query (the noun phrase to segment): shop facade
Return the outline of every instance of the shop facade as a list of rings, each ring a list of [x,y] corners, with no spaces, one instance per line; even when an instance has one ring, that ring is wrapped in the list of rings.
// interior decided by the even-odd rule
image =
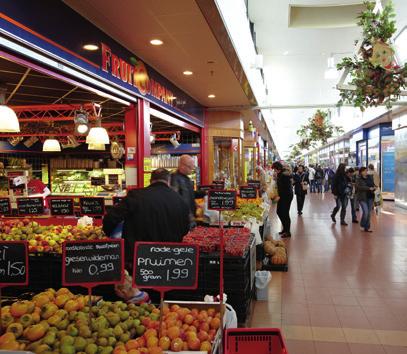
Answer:
[[[3,63],[28,74],[10,83],[13,100],[9,104],[15,111],[21,123],[21,132],[16,134],[6,133],[1,136],[0,154],[5,156],[6,167],[11,155],[25,158],[38,177],[48,184],[54,193],[69,194],[74,189],[67,185],[80,184],[81,178],[86,185],[81,191],[88,196],[103,192],[102,185],[108,189],[113,185],[120,185],[120,190],[142,187],[148,184],[151,170],[159,167],[176,168],[179,155],[185,153],[192,154],[198,167],[194,179],[197,184],[201,183],[201,176],[206,174],[204,108],[197,102],[148,65],[67,6],[61,2],[49,2],[46,9],[30,1],[10,2],[2,6],[0,17],[0,56]],[[95,123],[93,113],[95,100],[101,110],[100,125],[108,131],[110,142],[100,151],[90,151],[81,135],[75,134],[73,122],[79,111],[88,116],[90,126]],[[42,142],[52,136],[59,140],[63,148],[69,144],[68,136],[73,138],[74,143],[59,153],[42,153]],[[33,92],[34,87],[47,86],[46,82],[52,82],[51,87],[41,87],[61,94],[54,100],[46,98],[49,93]],[[85,182],[93,177],[101,177],[98,188]],[[75,24],[75,30],[57,25],[62,18],[67,23]],[[42,131],[24,130],[30,124],[38,124]],[[74,171],[87,171],[99,169],[99,175],[82,173],[78,175]],[[66,181],[73,178],[61,189],[55,181],[59,179]],[[89,51],[83,48],[91,43],[96,50]],[[66,123],[62,131],[57,132],[62,122]],[[29,85],[34,78],[42,82]],[[23,100],[24,94],[33,100]],[[37,140],[27,143],[31,136]],[[2,81],[8,81],[6,74]]]

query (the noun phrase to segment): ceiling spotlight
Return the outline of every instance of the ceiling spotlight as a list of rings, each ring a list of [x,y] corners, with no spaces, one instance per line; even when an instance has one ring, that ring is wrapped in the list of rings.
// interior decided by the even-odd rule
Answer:
[[[155,46],[159,46],[163,44],[163,41],[159,39],[152,39],[151,41],[150,39],[150,44],[154,45]]]
[[[209,93],[208,98],[214,98],[217,97],[213,94],[210,94]]]
[[[89,51],[95,51],[99,49],[99,46],[95,44],[89,43],[82,46],[83,49]]]
[[[176,134],[174,134],[170,137],[170,141],[174,148],[177,149],[180,145],[180,143],[178,142]]]
[[[89,131],[89,119],[88,114],[85,110],[80,110],[75,113],[74,121],[75,125],[75,131],[77,134],[84,135]]]
[[[188,70],[185,70],[183,73],[184,75],[189,76],[193,75],[193,72]]]

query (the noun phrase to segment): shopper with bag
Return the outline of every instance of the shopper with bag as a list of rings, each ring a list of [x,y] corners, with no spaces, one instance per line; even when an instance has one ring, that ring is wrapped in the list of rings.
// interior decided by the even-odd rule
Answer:
[[[346,214],[346,210],[348,202],[348,198],[347,191],[348,183],[351,182],[346,173],[346,164],[340,163],[332,181],[332,192],[334,196],[336,204],[331,214],[332,223],[336,223],[336,215],[340,209],[341,210],[340,215],[341,225],[346,226],[348,225],[345,220]]]
[[[360,226],[362,231],[368,232],[372,232],[370,226],[371,214],[373,206],[375,194],[376,187],[375,187],[373,179],[368,177],[368,172],[366,167],[361,167],[359,171],[359,178],[357,181],[357,196],[360,206],[362,210],[362,216],[360,222]]]
[[[309,183],[308,175],[304,170],[304,166],[300,165],[299,165],[296,172],[293,177],[294,181],[294,189],[297,201],[297,212],[300,217],[303,213],[303,208],[308,189]]]
[[[274,198],[274,201],[277,201],[277,214],[282,224],[282,230],[280,234],[282,238],[291,237],[290,226],[291,226],[290,211],[291,204],[293,197],[292,176],[290,171],[281,164],[283,163],[276,161],[278,162],[274,162],[272,167],[277,175],[277,184],[278,196]]]
[[[356,211],[356,203],[355,205],[356,197],[356,182],[355,171],[352,167],[347,170],[347,175],[349,180],[348,185],[348,194],[350,205],[351,205],[352,223],[358,223]]]

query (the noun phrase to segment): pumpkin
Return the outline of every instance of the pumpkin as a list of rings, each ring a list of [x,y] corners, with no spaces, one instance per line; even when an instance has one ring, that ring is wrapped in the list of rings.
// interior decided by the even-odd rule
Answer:
[[[287,262],[287,256],[280,253],[276,253],[271,259],[272,264],[280,265],[288,263]]]
[[[282,247],[286,248],[286,245],[284,241],[278,240],[279,241],[275,241],[275,246],[278,247]]]
[[[264,249],[266,253],[266,254],[273,255],[274,255],[275,251],[275,247],[272,241],[265,241],[264,244]]]

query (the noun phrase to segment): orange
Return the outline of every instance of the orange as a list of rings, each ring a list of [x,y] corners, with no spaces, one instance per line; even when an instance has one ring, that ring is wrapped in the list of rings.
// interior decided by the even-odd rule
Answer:
[[[179,327],[174,326],[167,329],[167,334],[169,338],[173,340],[179,337],[180,335],[180,331]]]
[[[159,346],[164,350],[168,350],[170,348],[171,344],[171,339],[169,337],[165,336],[164,336],[159,339]]]
[[[172,340],[171,345],[171,350],[175,352],[178,352],[183,350],[184,348],[184,343],[181,338],[176,338]]]
[[[127,354],[140,354],[140,351],[137,349],[132,349],[128,351]]]
[[[140,343],[137,340],[133,339],[131,340],[129,340],[125,345],[125,347],[128,351],[132,349],[136,349],[139,348]]]
[[[149,348],[149,354],[161,354],[163,353],[163,349],[160,347],[157,346]]]
[[[157,330],[150,328],[149,330],[148,328],[144,334],[144,337],[147,339],[152,336],[156,337],[158,336],[157,331]]]
[[[194,318],[191,314],[187,314],[184,318],[184,323],[185,323],[189,325],[191,325],[193,323],[194,319]]]
[[[201,343],[199,350],[202,351],[207,351],[209,353],[211,351],[212,347],[210,342],[206,341],[205,341]]]
[[[220,326],[220,319],[216,317],[212,319],[210,323],[210,327],[213,329],[218,329]]]
[[[157,337],[153,336],[149,336],[151,337],[148,337],[146,341],[147,347],[148,348],[150,348],[158,346],[159,341]]]
[[[193,338],[187,341],[187,342],[189,350],[199,350],[201,345],[201,343],[199,339],[197,338]]]

